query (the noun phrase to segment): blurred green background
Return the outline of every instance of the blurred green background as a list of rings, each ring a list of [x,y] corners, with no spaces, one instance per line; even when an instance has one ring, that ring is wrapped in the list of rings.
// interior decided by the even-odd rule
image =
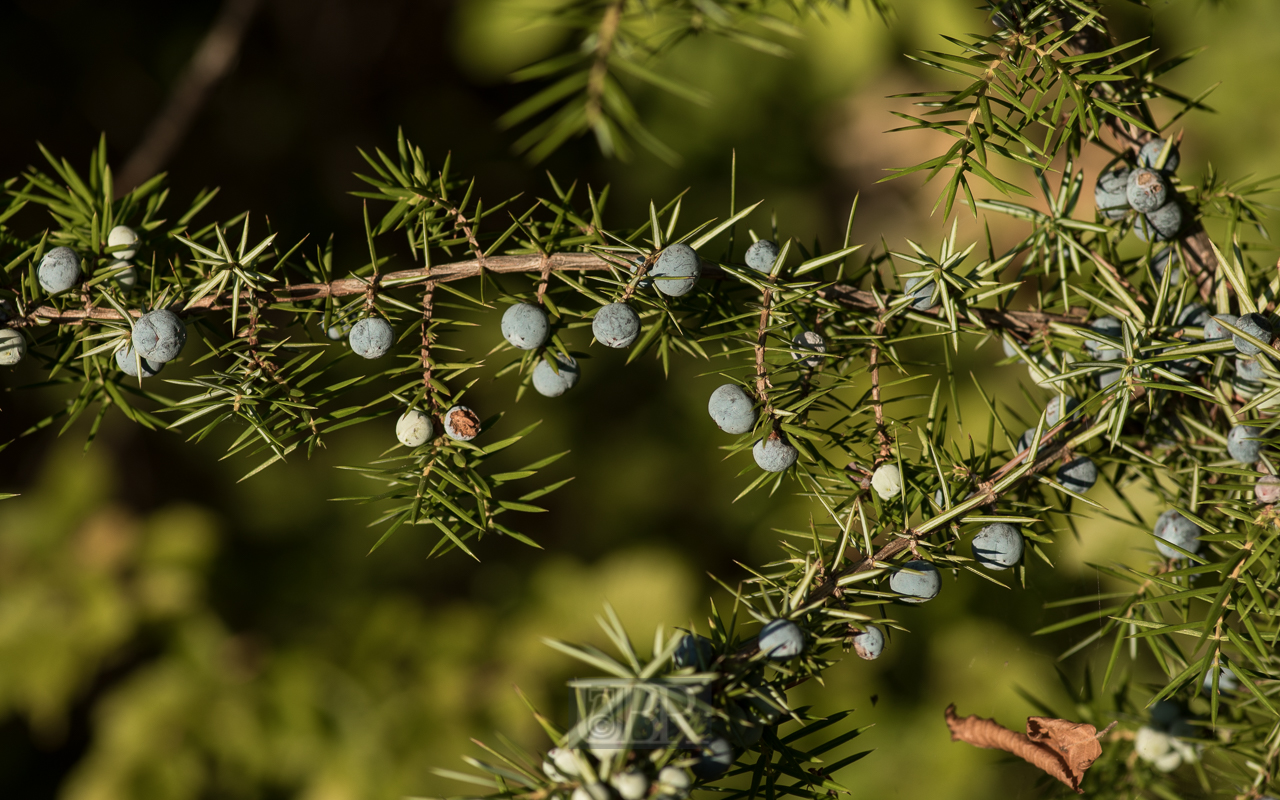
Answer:
[[[529,748],[548,746],[513,686],[561,724],[569,712],[564,680],[586,674],[540,641],[543,636],[606,644],[593,618],[609,601],[640,643],[659,625],[706,625],[708,595],[724,600],[708,573],[732,583],[779,554],[774,528],[803,528],[817,509],[785,492],[730,502],[749,478],[738,476],[747,459],[720,460],[722,439],[705,417],[705,397],[718,383],[706,364],[678,363],[668,379],[650,359],[623,370],[620,358],[594,358],[575,392],[554,401],[529,396],[510,409],[508,430],[545,418],[519,457],[572,449],[547,477],[578,476],[522,528],[546,549],[485,541],[479,565],[458,554],[425,560],[432,539],[404,530],[371,556],[370,510],[326,500],[365,489],[336,465],[361,463],[385,449],[395,419],[339,434],[310,463],[298,458],[239,484],[247,463],[219,460],[217,443],[194,445],[113,419],[86,455],[83,429],[26,437],[4,451],[1,489],[24,495],[0,504],[0,786],[5,797],[81,800],[199,798],[346,800],[468,793],[468,786],[432,775],[502,731]],[[356,147],[392,146],[397,125],[439,162],[448,151],[488,199],[545,191],[544,167],[560,178],[613,184],[611,220],[632,224],[648,204],[691,186],[683,218],[692,222],[724,213],[730,149],[738,151],[740,201],[766,200],[749,223],[762,233],[776,211],[780,234],[835,243],[854,194],[862,193],[854,239],[902,249],[907,235],[934,250],[949,226],[929,215],[936,189],[915,178],[876,185],[885,168],[914,163],[944,143],[925,134],[892,134],[891,94],[933,88],[942,78],[907,61],[901,53],[943,46],[938,34],[985,30],[981,12],[968,0],[905,0],[889,26],[858,11],[809,23],[792,59],[773,59],[718,40],[692,39],[661,66],[715,95],[709,109],[638,89],[637,101],[649,126],[685,157],[673,168],[642,154],[629,165],[601,160],[591,141],[572,142],[543,166],[522,164],[492,121],[530,91],[503,78],[562,42],[555,30],[528,28],[531,12],[556,0],[266,0],[233,71],[213,92],[170,165],[177,198],[221,185],[212,213],[222,219],[245,209],[267,214],[287,239],[336,233],[339,266],[363,261]],[[876,663],[848,657],[816,685],[792,693],[820,713],[856,708],[854,721],[875,726],[856,743],[876,752],[838,776],[861,796],[925,799],[1040,796],[1031,768],[950,742],[940,716],[947,703],[1017,726],[1034,708],[1017,687],[1064,706],[1054,658],[1088,631],[1031,639],[1030,631],[1080,610],[1043,608],[1046,601],[1107,588],[1085,561],[1142,558],[1149,539],[1136,529],[1098,523],[1081,542],[1065,535],[1052,552],[1059,569],[1032,564],[1032,588],[1009,593],[971,577],[948,583],[938,601],[899,613],[912,635],[897,635]],[[0,79],[6,111],[0,130],[0,175],[38,162],[37,140],[81,166],[102,130],[119,164],[137,141],[217,10],[217,3],[21,0],[0,5]],[[1220,113],[1187,117],[1181,177],[1194,180],[1210,161],[1228,177],[1280,172],[1280,89],[1272,67],[1280,54],[1280,3],[1155,1],[1153,45],[1169,55],[1203,44],[1210,49],[1167,81],[1189,95],[1222,80],[1210,102]],[[59,396],[11,391],[18,377],[3,375],[0,432],[6,440],[38,419]],[[961,368],[1006,391],[1026,370],[994,367],[996,347],[964,352]],[[512,407],[514,383],[482,382],[472,395],[487,408]],[[1130,37],[1147,35],[1150,14],[1117,3],[1117,29]],[[985,435],[986,423],[975,396],[964,395],[967,422]],[[1001,392],[1014,409],[1030,409],[1015,391]],[[1066,664],[1075,677],[1095,649]],[[495,317],[474,346],[498,337]],[[1017,235],[993,220],[997,239]]]

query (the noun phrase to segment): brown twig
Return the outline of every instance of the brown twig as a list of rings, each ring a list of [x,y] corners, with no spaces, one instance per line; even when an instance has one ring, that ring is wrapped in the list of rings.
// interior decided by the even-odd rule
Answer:
[[[153,120],[144,135],[127,160],[115,184],[118,194],[122,194],[141,184],[159,171],[175,152],[205,101],[209,92],[230,70],[240,49],[244,37],[260,5],[262,0],[225,0],[224,4],[178,81],[165,107]]]
[[[886,323],[882,316],[874,325],[873,332],[875,337],[870,346],[871,351],[868,360],[872,386],[871,390],[877,437],[879,444],[878,454],[873,463],[873,469],[892,458],[892,441],[885,426],[879,376],[879,337],[883,335]]]
[[[772,410],[767,389],[771,388],[765,359],[767,336],[773,289],[769,286],[763,290],[761,309],[756,340],[754,348],[756,371],[756,390],[762,405],[764,414],[772,416]]]

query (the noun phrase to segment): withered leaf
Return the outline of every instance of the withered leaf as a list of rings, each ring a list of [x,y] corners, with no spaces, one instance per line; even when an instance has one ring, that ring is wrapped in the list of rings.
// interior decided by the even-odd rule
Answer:
[[[1082,794],[1080,785],[1086,771],[1102,753],[1098,732],[1093,725],[1046,717],[1030,717],[1027,721],[1027,733],[1023,734],[1004,727],[992,720],[971,715],[963,718],[957,717],[953,703],[945,711],[945,718],[953,741],[963,741],[978,747],[1003,750],[1023,759]]]

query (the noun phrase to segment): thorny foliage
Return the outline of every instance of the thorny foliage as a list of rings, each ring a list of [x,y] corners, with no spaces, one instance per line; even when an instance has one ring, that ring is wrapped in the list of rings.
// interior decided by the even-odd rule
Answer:
[[[160,215],[167,196],[159,178],[115,200],[103,147],[83,178],[63,159],[9,181],[0,237],[5,323],[27,339],[30,387],[75,387],[76,400],[30,426],[26,434],[93,413],[92,433],[112,407],[147,427],[187,430],[199,440],[229,422],[241,430],[229,451],[255,456],[249,475],[295,452],[313,452],[331,432],[417,407],[438,420],[488,370],[527,386],[538,361],[573,352],[599,306],[622,300],[638,311],[644,329],[627,356],[699,357],[752,395],[762,414],[730,449],[750,491],[794,487],[821,508],[826,522],[786,533],[783,556],[732,588],[733,610],[712,609],[706,656],[672,663],[682,636],[658,631],[644,659],[611,612],[602,622],[622,657],[558,641],[552,644],[647,698],[680,733],[661,747],[604,750],[538,716],[570,759],[557,770],[519,749],[471,762],[483,775],[446,772],[504,796],[544,800],[631,770],[704,763],[708,737],[727,736],[736,750],[726,780],[703,783],[734,798],[843,792],[834,774],[866,753],[814,761],[858,736],[856,728],[814,745],[805,740],[846,719],[787,707],[786,690],[823,672],[871,625],[898,629],[889,578],[913,558],[964,579],[1021,585],[1088,513],[1153,533],[1153,524],[1126,498],[1139,487],[1199,526],[1200,539],[1138,564],[1092,565],[1127,588],[1050,604],[1077,612],[1037,633],[1097,624],[1063,658],[1101,641],[1111,648],[1103,674],[1073,689],[1071,717],[1100,728],[1121,719],[1082,785],[1093,796],[1173,796],[1192,787],[1256,797],[1276,789],[1280,739],[1276,645],[1280,579],[1276,510],[1253,499],[1261,475],[1277,471],[1268,449],[1280,400],[1280,349],[1231,318],[1221,318],[1227,338],[1206,337],[1207,313],[1274,314],[1280,279],[1262,258],[1265,180],[1224,181],[1211,168],[1198,186],[1168,178],[1185,220],[1161,269],[1159,247],[1135,241],[1141,214],[1102,215],[1079,205],[1088,176],[1076,166],[1085,147],[1103,147],[1132,168],[1139,148],[1182,116],[1158,123],[1146,101],[1161,96],[1200,109],[1203,98],[1180,98],[1155,82],[1185,57],[1159,61],[1138,42],[1112,43],[1098,7],[1078,0],[1003,5],[995,32],[950,39],[953,49],[920,60],[964,77],[957,89],[922,96],[913,123],[952,138],[946,153],[900,172],[951,173],[941,200],[1019,219],[1026,235],[1009,250],[959,242],[954,228],[939,246],[870,252],[858,265],[849,239],[828,253],[787,238],[768,273],[744,267],[738,225],[752,209],[730,204],[722,220],[689,223],[677,197],[628,227],[606,222],[607,192],[552,182],[545,197],[489,203],[445,161],[438,169],[401,136],[395,152],[366,155],[368,262],[337,277],[330,244],[279,248],[274,234],[252,237],[248,213],[222,223],[195,223],[210,194],[201,195],[172,223]],[[557,485],[508,496],[507,484],[533,477],[555,454],[510,473],[487,473],[484,461],[525,432],[494,442],[502,415],[494,415],[473,443],[438,437],[417,448],[395,448],[360,471],[390,490],[359,499],[380,504],[388,534],[402,527],[432,527],[443,553],[489,533],[521,538],[505,521]],[[977,386],[989,413],[984,420],[961,420],[957,353],[999,339],[1009,363],[1027,365],[1037,406],[1079,399],[1067,415],[1026,420]],[[460,311],[516,302],[539,303],[553,323],[548,345],[530,352],[500,344],[484,359],[471,359],[448,345]],[[143,309],[178,309],[194,332],[173,378],[127,379],[113,363]],[[1172,700],[1193,756],[1179,773],[1159,770],[1124,744],[1156,700]],[[1005,583],[964,553],[974,533],[997,521],[1020,526],[1028,552]],[[370,316],[388,319],[398,335],[392,356],[347,375],[353,354],[325,335]],[[693,246],[706,265],[698,289],[678,298],[656,291],[647,277],[662,250],[676,242]],[[72,292],[46,297],[35,274],[43,253],[63,243],[79,252],[86,279]],[[780,661],[759,650],[755,625],[783,617],[799,625],[806,643],[801,655]],[[1066,483],[1058,466],[1087,456],[1121,503],[1106,509]],[[125,287],[104,233],[120,222],[140,232],[137,284]],[[770,436],[794,444],[800,460],[784,473],[759,472],[746,451]],[[1248,465],[1228,456],[1228,430],[1243,422],[1260,428],[1261,455]],[[53,218],[47,230],[25,235],[11,226],[28,205],[44,206]],[[1131,677],[1143,649],[1167,678],[1152,688]],[[1035,203],[974,196],[973,174],[1006,195],[1040,196]],[[900,469],[900,484],[882,497],[870,476],[889,464]],[[802,349],[793,342],[803,330],[821,334],[826,352]],[[579,14],[629,4],[576,3]],[[1035,301],[1014,308],[1016,291],[1028,285]],[[1219,668],[1230,665],[1239,686],[1228,691]],[[1104,332],[1086,326],[1104,315],[1118,321]],[[1250,344],[1257,354],[1249,362],[1233,356]],[[883,389],[919,386],[886,400]],[[716,4],[644,5],[657,10]],[[388,252],[404,246],[413,265]]]

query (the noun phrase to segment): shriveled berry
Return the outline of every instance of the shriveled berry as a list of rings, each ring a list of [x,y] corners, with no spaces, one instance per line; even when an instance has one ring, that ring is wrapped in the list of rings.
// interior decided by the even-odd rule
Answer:
[[[387,354],[394,342],[394,335],[391,325],[384,319],[376,317],[369,317],[360,320],[354,324],[348,335],[348,340],[353,352],[367,359],[375,359]]]
[[[975,560],[982,566],[992,570],[1003,570],[1014,565],[1021,559],[1024,548],[1024,542],[1018,527],[1005,523],[994,523],[984,527],[973,539],[972,547]]]
[[[519,303],[509,307],[504,313],[501,323],[502,334],[508,342],[519,349],[532,350],[539,348],[545,343],[549,335],[550,327],[546,312],[538,305],[527,303]]]
[[[424,444],[432,438],[434,432],[432,423],[429,417],[420,411],[413,409],[409,409],[402,414],[396,425],[396,436],[400,443],[406,447],[415,448]]]
[[[1239,317],[1235,326],[1244,333],[1263,342],[1270,343],[1271,337],[1271,326],[1266,317],[1256,313],[1249,313]],[[1261,352],[1262,348],[1239,335],[1233,334],[1232,338],[1234,346],[1239,353],[1246,356],[1253,356]]]
[[[80,258],[70,247],[58,246],[45,253],[38,266],[37,275],[39,283],[43,290],[50,294],[56,294],[69,290],[78,282],[81,276]]]
[[[785,660],[796,656],[803,652],[805,644],[804,633],[795,623],[785,619],[774,619],[763,627],[758,636],[758,644],[760,651],[773,660]]]
[[[1141,213],[1146,214],[1154,211],[1164,206],[1169,199],[1169,192],[1167,184],[1162,175],[1154,170],[1143,168],[1130,171],[1126,191],[1126,195],[1131,207]]]
[[[753,243],[747,250],[744,259],[748,267],[765,274],[769,274],[780,250],[779,246],[774,241],[762,239]]]
[[[1130,209],[1127,194],[1129,175],[1129,169],[1119,169],[1100,174],[1095,184],[1094,196],[1096,208],[1102,217],[1109,219],[1119,219],[1124,217]]]
[[[1199,550],[1201,543],[1199,537],[1201,530],[1196,524],[1173,509],[1164,512],[1158,517],[1153,530],[1156,537],[1156,549],[1167,558],[1183,559],[1186,557],[1169,545],[1174,545],[1194,554]]]
[[[1056,473],[1058,482],[1068,489],[1080,495],[1086,492],[1097,482],[1098,472],[1095,464],[1089,457],[1081,456],[1061,466]]]
[[[1247,425],[1236,425],[1229,432],[1227,438],[1227,447],[1229,455],[1237,461],[1243,464],[1250,465],[1257,462],[1262,444],[1258,439],[1262,433],[1260,428]]]
[[[782,472],[794,465],[798,457],[798,451],[786,441],[786,437],[777,432],[771,432],[768,437],[757,441],[753,448],[753,456],[755,461],[760,468],[768,472]]]
[[[825,341],[821,335],[815,332],[806,330],[796,335],[793,340],[792,360],[799,360],[801,357],[800,353],[794,351],[810,351],[820,355],[804,357],[803,364],[808,367],[818,367],[823,361],[821,355],[826,352]]]
[[[930,562],[921,560],[912,560],[906,562],[890,576],[890,589],[902,596],[898,599],[907,603],[917,604],[925,602],[937,596],[941,586],[941,577],[936,567]]]
[[[575,358],[556,352],[548,352],[544,358],[533,368],[532,382],[536,391],[545,397],[558,397],[576,385],[579,377],[579,368]]]
[[[650,273],[658,290],[670,296],[681,296],[691,291],[699,278],[702,270],[701,259],[692,247],[682,242],[666,247],[659,256]]]
[[[641,327],[640,318],[636,311],[627,303],[617,302],[602,307],[593,318],[592,327],[593,334],[598,341],[610,348],[623,348],[628,347],[635,342],[639,335]]]
[[[757,414],[751,398],[742,388],[735,384],[726,384],[717,388],[711,395],[708,406],[709,415],[723,431],[736,435],[748,432],[753,428]]]
[[[18,330],[6,327],[0,327],[0,365],[11,366],[20,362],[26,353],[27,347],[25,339]]]
[[[444,431],[446,435],[455,440],[462,441],[469,441],[475,438],[480,433],[481,422],[478,416],[467,406],[455,405],[445,413],[443,421]]]
[[[186,343],[186,326],[177,315],[168,309],[156,309],[145,314],[134,324],[132,334],[132,343],[138,354],[143,358],[153,362],[165,363],[177,357]]]
[[[853,636],[853,647],[857,655],[864,660],[873,660],[879,657],[883,650],[885,642],[884,636],[880,629],[874,626],[866,625],[862,631]]]

